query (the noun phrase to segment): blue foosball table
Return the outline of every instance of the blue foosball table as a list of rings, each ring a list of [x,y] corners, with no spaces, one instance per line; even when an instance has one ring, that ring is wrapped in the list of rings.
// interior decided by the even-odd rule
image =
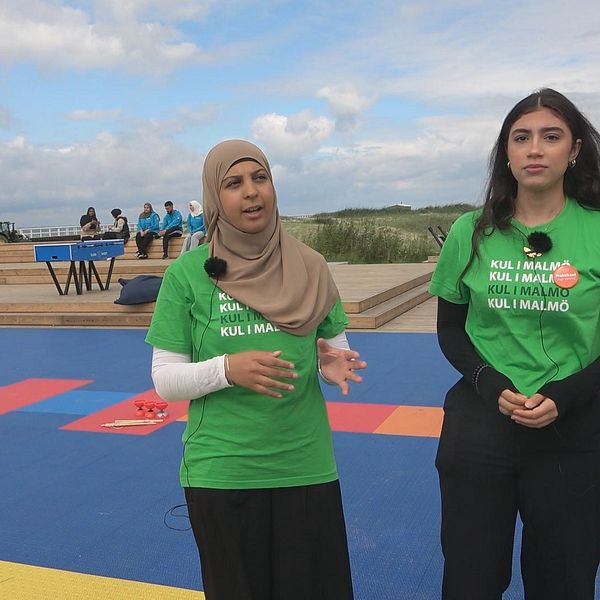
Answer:
[[[84,285],[87,290],[92,290],[92,276],[96,281],[100,290],[108,290],[116,257],[124,254],[124,240],[95,240],[77,242],[38,244],[34,245],[34,256],[36,262],[45,262],[48,268],[59,294],[64,295],[68,293],[72,280],[75,286],[77,294],[82,295]],[[51,262],[70,262],[67,279],[64,288],[60,284]],[[98,260],[106,260],[111,259],[106,279],[103,283],[94,262]]]

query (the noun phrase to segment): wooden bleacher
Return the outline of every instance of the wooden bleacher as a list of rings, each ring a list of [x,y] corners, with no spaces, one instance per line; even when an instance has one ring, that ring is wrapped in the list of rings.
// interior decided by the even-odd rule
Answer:
[[[138,275],[162,275],[171,260],[179,255],[182,240],[171,240],[169,251],[171,259],[162,260],[162,244],[157,239],[150,247],[149,260],[138,260],[135,255],[136,247],[133,241],[127,242],[125,254],[116,260],[109,291],[100,291],[94,284],[93,289],[77,296],[73,287],[65,297],[58,294],[45,264],[34,262],[32,242],[0,244],[0,326],[70,326],[111,327],[147,327],[155,304],[128,306],[114,304],[121,287],[118,283],[119,278],[130,279]],[[330,269],[339,289],[352,329],[387,331],[434,331],[435,302],[426,290],[435,264],[429,263],[366,265],[331,264]],[[61,283],[66,280],[69,262],[54,262],[53,266]],[[108,261],[97,261],[96,265],[101,277],[108,271]]]

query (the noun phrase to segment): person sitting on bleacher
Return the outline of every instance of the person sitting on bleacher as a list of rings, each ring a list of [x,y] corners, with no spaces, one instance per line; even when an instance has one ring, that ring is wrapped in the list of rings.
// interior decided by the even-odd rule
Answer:
[[[114,224],[108,227],[108,231],[105,232],[102,237],[104,239],[123,239],[126,244],[130,237],[130,231],[127,218],[122,213],[121,209],[115,208],[110,212],[114,219]]]
[[[166,213],[163,219],[161,228],[159,235],[163,237],[163,259],[168,259],[168,247],[170,239],[174,237],[180,237],[183,233],[183,222],[181,213],[174,208],[172,200],[164,203]]]
[[[148,248],[152,241],[159,236],[159,230],[160,222],[158,214],[153,211],[153,206],[149,203],[145,203],[143,211],[139,216],[138,223],[138,230],[136,234],[136,244],[138,248],[137,255],[139,259],[148,259]]]
[[[180,254],[184,254],[185,252],[193,249],[203,242],[206,236],[202,205],[196,201],[190,201],[189,206],[190,212],[187,219],[188,232],[184,239]]]
[[[80,219],[80,228],[81,226],[80,236],[82,241],[95,240],[99,239],[100,223],[96,215],[95,207],[88,207],[86,214],[82,215]]]

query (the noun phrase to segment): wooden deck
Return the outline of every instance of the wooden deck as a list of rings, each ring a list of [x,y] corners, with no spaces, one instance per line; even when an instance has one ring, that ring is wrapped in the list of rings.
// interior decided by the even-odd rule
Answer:
[[[111,285],[109,291],[92,290],[76,296],[73,286],[68,295],[60,296],[53,284],[45,264],[33,262],[32,243],[6,244],[0,245],[0,326],[74,326],[113,327],[148,327],[154,304],[127,306],[114,304],[121,287],[117,281],[121,277],[129,279],[141,274],[162,275],[170,260],[161,260],[162,249],[159,243],[154,243],[148,260],[135,260],[135,245],[130,242],[126,247],[126,254],[116,260]],[[412,264],[352,265],[331,263],[330,268],[337,285],[350,321],[350,329],[361,330],[420,332],[435,332],[435,318],[436,302],[426,290],[435,265],[431,263]],[[68,263],[53,263],[60,282],[66,281]],[[174,257],[178,255],[181,241],[175,240],[171,245],[170,254]],[[107,262],[100,261],[96,264],[101,275],[107,271]]]

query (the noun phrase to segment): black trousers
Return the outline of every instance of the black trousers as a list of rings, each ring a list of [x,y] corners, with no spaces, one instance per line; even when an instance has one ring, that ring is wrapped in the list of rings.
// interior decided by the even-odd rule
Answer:
[[[109,231],[110,232],[106,232],[102,235],[102,239],[107,240],[120,239],[124,239],[124,243],[128,243],[129,237],[125,237],[121,232],[117,232]]]
[[[353,596],[345,528],[339,482],[330,483],[288,488],[241,490],[220,490],[200,488],[186,488],[185,492],[191,524],[199,551],[206,600],[352,600]]]
[[[143,236],[138,232],[135,238],[136,244],[139,252],[143,254],[148,254],[148,249],[153,240],[159,235],[150,231]]]
[[[168,247],[170,240],[174,237],[179,237],[182,235],[182,231],[179,229],[167,229],[164,234],[162,242],[163,246],[163,252],[165,255],[168,254]]]
[[[500,600],[511,579],[512,554],[517,512],[523,521],[521,568],[526,600],[593,600],[596,574],[600,558],[600,452],[593,443],[586,449],[569,449],[557,426],[551,425],[541,430],[529,430],[514,423],[475,394],[469,384],[461,382],[449,391],[446,401],[444,422],[436,461],[440,482],[442,505],[442,548],[445,560],[442,596],[444,600]]]

